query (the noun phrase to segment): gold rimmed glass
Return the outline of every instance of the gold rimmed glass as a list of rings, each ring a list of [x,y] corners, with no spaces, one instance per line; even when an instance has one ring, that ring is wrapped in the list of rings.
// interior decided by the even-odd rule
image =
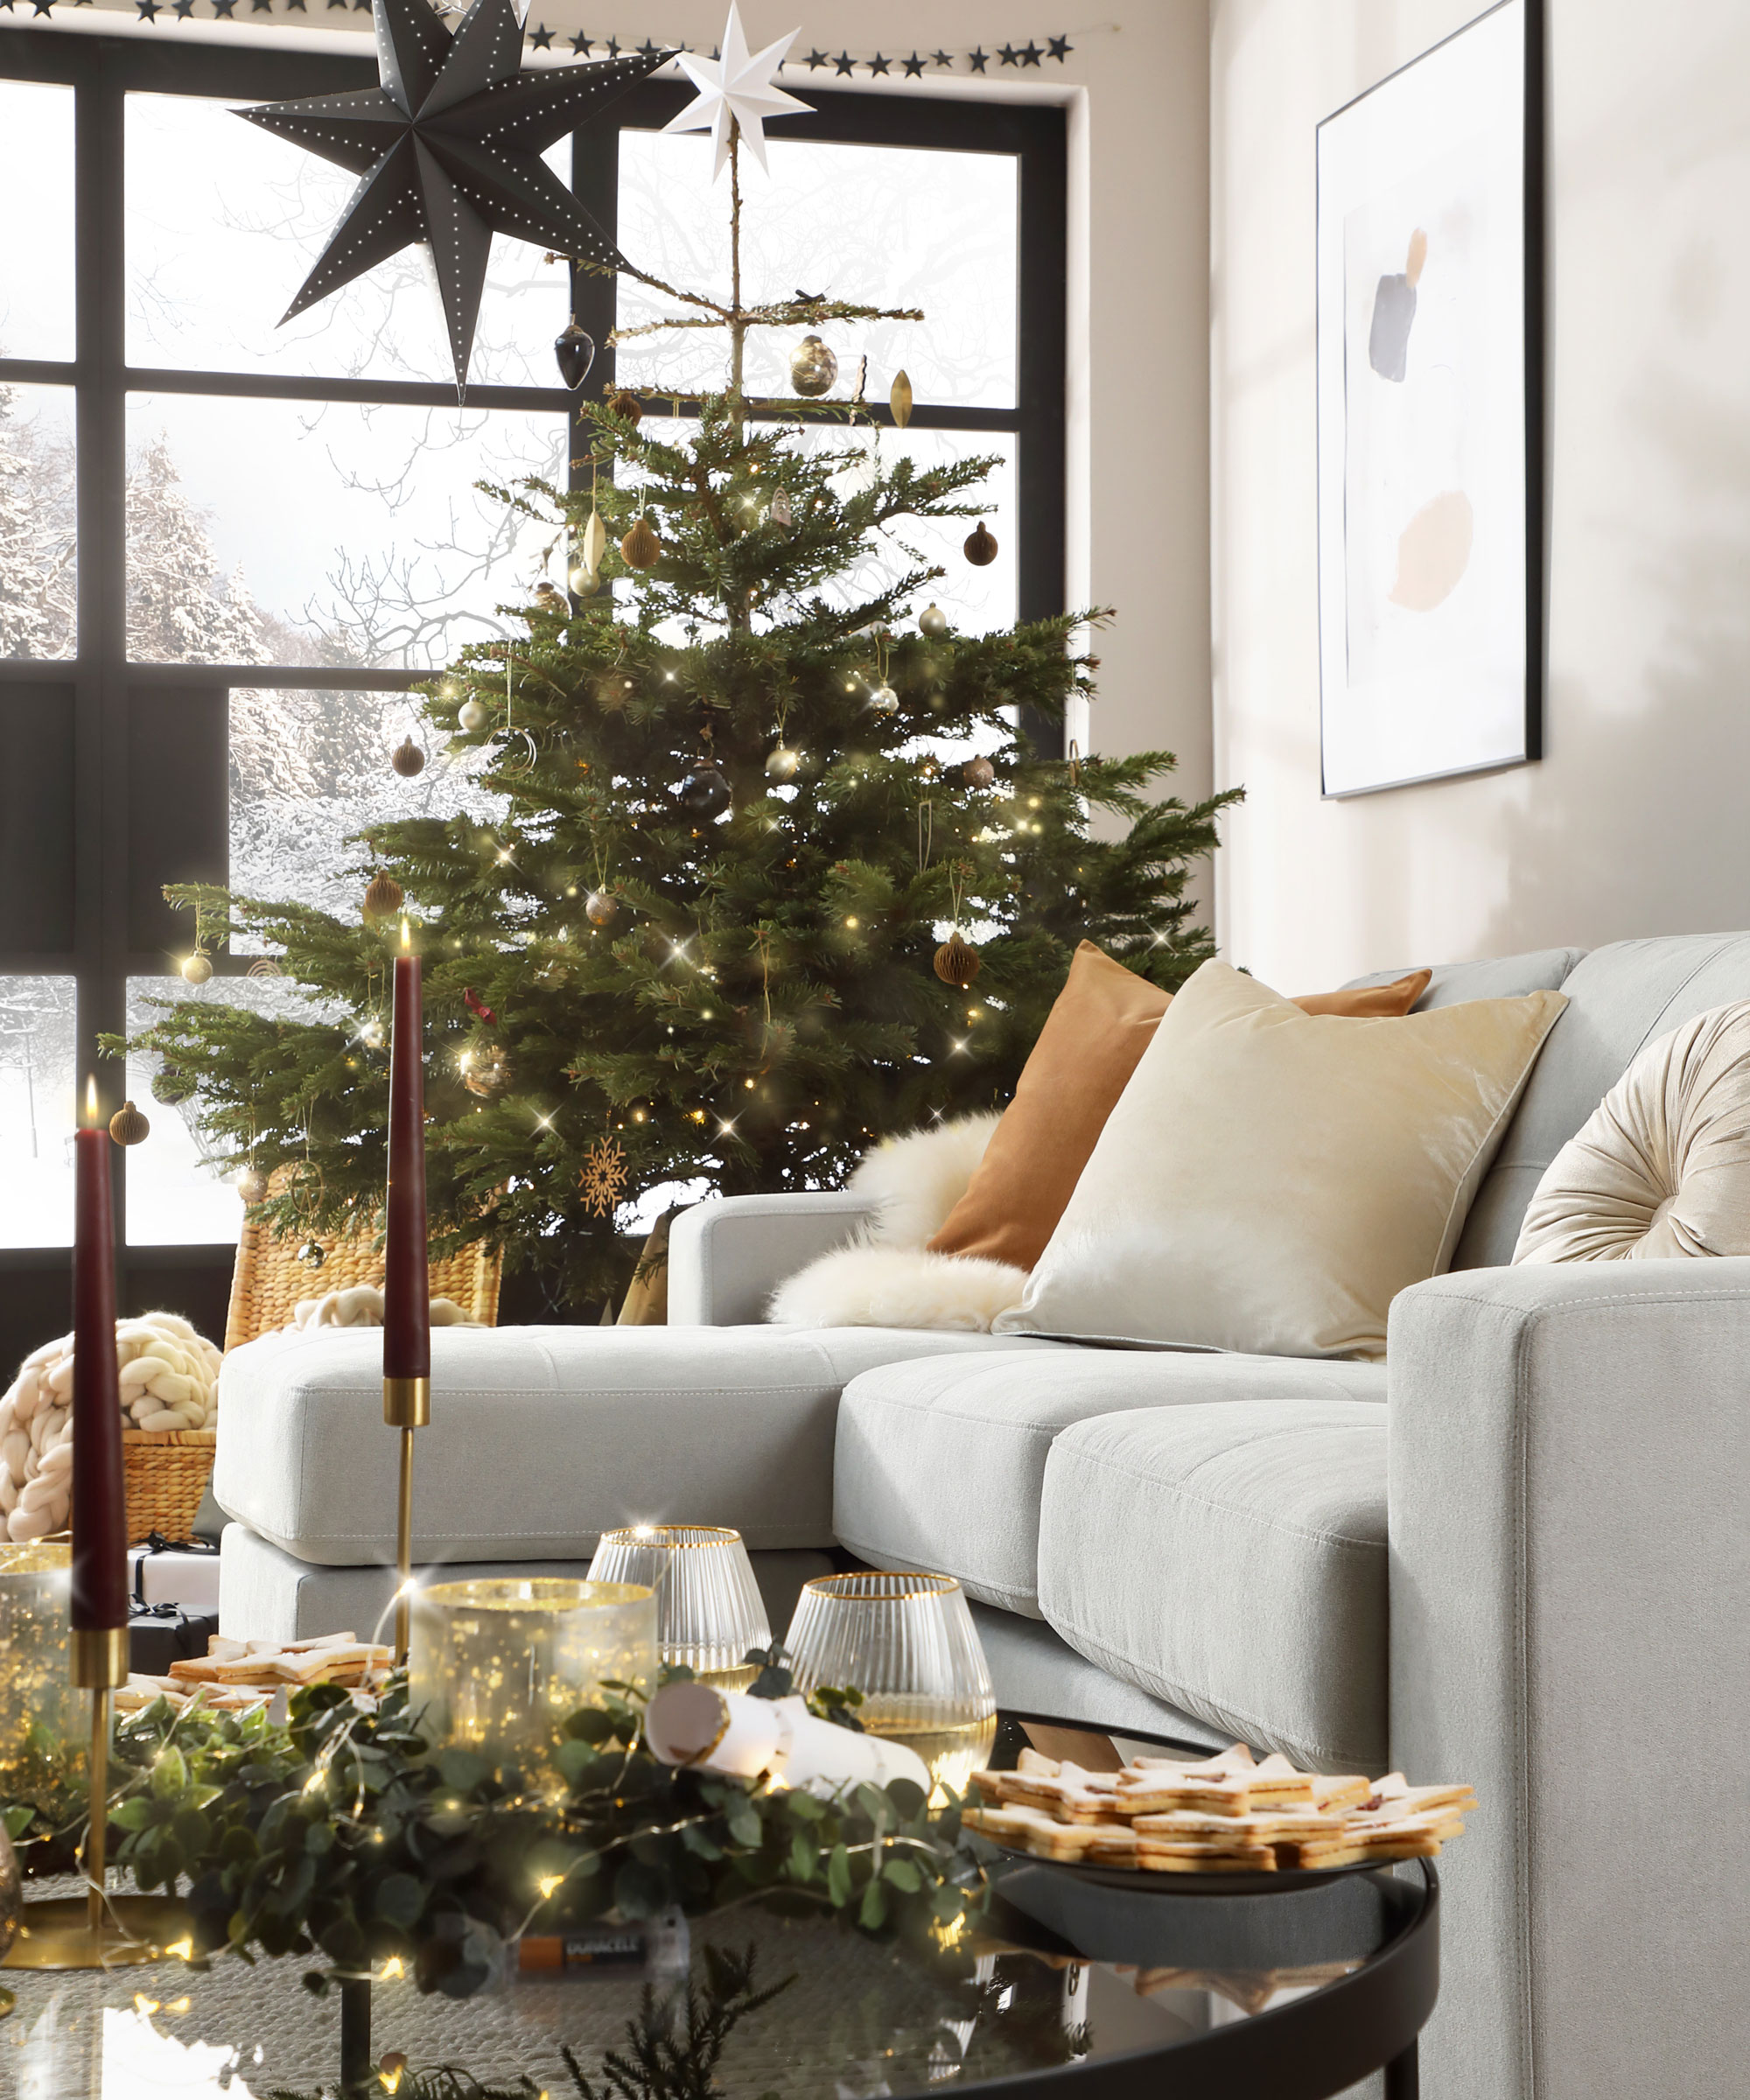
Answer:
[[[743,1661],[751,1649],[770,1647],[770,1623],[741,1535],[732,1529],[702,1525],[639,1524],[603,1533],[589,1570],[590,1580],[648,1584],[658,1595],[658,1645],[662,1662],[689,1667],[696,1676],[724,1690],[746,1690],[758,1673]]]
[[[951,1577],[906,1572],[868,1572],[815,1578],[802,1588],[785,1645],[798,1690],[830,1686],[854,1687],[864,1695],[858,1716],[871,1732],[903,1740],[925,1759],[938,1791],[964,1792],[971,1773],[985,1767],[996,1736],[996,1704],[991,1679],[964,1594]]]
[[[556,1761],[567,1716],[597,1699],[604,1684],[621,1683],[650,1691],[656,1676],[656,1599],[649,1586],[547,1578],[498,1578],[437,1585],[417,1592],[412,1602],[410,1657],[410,1710],[429,1741],[477,1751],[500,1768],[514,1768],[535,1788],[551,1788],[563,1785]]]

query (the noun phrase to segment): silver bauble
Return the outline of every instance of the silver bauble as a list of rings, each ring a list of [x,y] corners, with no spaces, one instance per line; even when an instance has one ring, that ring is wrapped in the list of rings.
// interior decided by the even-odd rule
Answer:
[[[922,634],[931,637],[940,637],[948,631],[948,622],[946,615],[934,604],[931,604],[919,615],[918,625]]]
[[[788,782],[794,779],[802,766],[802,755],[801,751],[780,742],[768,753],[765,761],[765,770],[768,777],[779,782]]]
[[[471,698],[462,704],[458,712],[458,725],[464,732],[475,733],[485,728],[490,718],[486,708],[477,699]]]
[[[258,1205],[266,1200],[270,1187],[268,1176],[258,1169],[251,1168],[243,1171],[238,1177],[234,1186],[246,1206],[252,1207]]]
[[[210,957],[202,951],[198,950],[185,960],[180,967],[180,973],[186,983],[195,986],[204,985],[214,975],[214,966]]]
[[[605,927],[612,923],[618,915],[619,907],[615,900],[606,892],[592,889],[587,892],[584,900],[585,915],[592,924],[598,927]]]
[[[304,1265],[313,1270],[324,1267],[326,1258],[326,1250],[317,1240],[311,1239],[298,1247],[297,1257]]]
[[[900,699],[893,689],[884,682],[872,691],[869,700],[869,706],[872,711],[886,716],[894,715],[899,710]]]

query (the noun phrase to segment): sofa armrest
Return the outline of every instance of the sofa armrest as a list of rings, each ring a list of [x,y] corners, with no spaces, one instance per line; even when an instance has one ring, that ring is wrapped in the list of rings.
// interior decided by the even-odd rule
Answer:
[[[1438,2043],[1425,2057],[1430,2099],[1565,2093],[1606,2096],[1731,2090],[1750,2056],[1750,1895],[1742,1859],[1750,1834],[1750,1258],[1536,1265],[1453,1273],[1404,1292],[1390,1311],[1388,1363],[1391,1758],[1416,1781],[1472,1781],[1481,1802],[1467,1835],[1441,1861],[1448,1894]]]
[[[778,1284],[822,1253],[845,1242],[876,1214],[873,1203],[848,1192],[728,1197],[682,1212],[671,1224],[668,1251],[668,1325],[724,1325],[758,1324],[764,1317],[767,1299]]]

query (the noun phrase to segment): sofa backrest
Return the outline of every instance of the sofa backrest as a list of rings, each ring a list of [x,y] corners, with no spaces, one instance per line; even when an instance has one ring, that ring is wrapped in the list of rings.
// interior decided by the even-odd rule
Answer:
[[[1592,951],[1553,950],[1437,970],[1424,1006],[1554,987],[1565,992],[1570,1003],[1548,1040],[1496,1158],[1474,1203],[1452,1265],[1459,1270],[1509,1264],[1526,1208],[1545,1169],[1646,1045],[1712,1007],[1750,999],[1750,933],[1662,936],[1616,942]],[[1401,970],[1362,982],[1390,982]]]

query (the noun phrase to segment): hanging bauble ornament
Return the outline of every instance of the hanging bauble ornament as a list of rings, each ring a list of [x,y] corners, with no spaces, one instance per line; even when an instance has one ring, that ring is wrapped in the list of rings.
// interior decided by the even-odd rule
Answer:
[[[180,974],[187,984],[196,986],[203,985],[210,980],[214,973],[214,966],[210,957],[203,951],[199,949],[184,960],[180,967]]]
[[[780,782],[788,782],[794,778],[802,765],[802,754],[800,750],[780,742],[768,753],[765,761],[765,770],[769,778]]]
[[[895,428],[905,429],[908,424],[913,411],[914,397],[911,383],[906,372],[902,368],[896,373],[890,389],[890,406]]]
[[[564,618],[569,614],[570,609],[566,598],[549,579],[543,578],[536,584],[534,595],[537,610],[542,613],[554,617]]]
[[[982,964],[976,950],[956,930],[936,951],[934,959],[934,972],[942,981],[958,989],[968,987],[979,973]]]
[[[247,1168],[238,1177],[234,1185],[239,1194],[246,1206],[254,1207],[265,1200],[269,1194],[269,1177],[257,1168]]]
[[[139,1144],[150,1135],[150,1123],[130,1098],[110,1119],[108,1128],[112,1140],[119,1145],[126,1147]]]
[[[795,394],[810,398],[824,396],[836,382],[839,368],[836,355],[817,334],[807,334],[791,353],[788,368]]]
[[[463,1052],[459,1060],[464,1085],[469,1093],[484,1099],[496,1099],[508,1089],[513,1078],[513,1066],[508,1053],[495,1041],[486,1040]]]
[[[174,1106],[190,1098],[195,1090],[196,1082],[173,1065],[164,1064],[151,1080],[150,1088],[153,1099],[163,1106]]]
[[[928,637],[935,638],[947,633],[948,626],[947,616],[932,602],[919,616],[918,624],[920,633]]]
[[[584,904],[585,915],[592,924],[599,928],[605,928],[612,924],[619,915],[620,906],[613,897],[603,891],[592,890],[585,896]]]
[[[318,1242],[312,1238],[300,1245],[297,1252],[297,1258],[304,1265],[313,1270],[321,1269],[327,1259],[326,1250]]]
[[[885,681],[873,689],[870,695],[868,704],[872,710],[880,715],[890,716],[897,713],[900,706],[899,696]]]
[[[981,755],[967,762],[962,768],[962,777],[969,786],[980,789],[987,789],[992,786],[996,777],[994,766],[989,759]]]
[[[614,415],[635,427],[640,421],[644,412],[644,405],[636,395],[627,390],[620,389],[608,400],[607,406]]]
[[[600,590],[602,580],[598,571],[588,568],[581,561],[572,564],[568,574],[568,587],[575,597],[584,598],[592,596]]]
[[[586,569],[598,572],[607,545],[606,528],[598,511],[592,509],[578,542],[578,559]]]
[[[364,1046],[373,1049],[382,1049],[387,1040],[387,1030],[380,1016],[372,1016],[361,1024],[358,1031],[358,1040]]]
[[[995,559],[998,550],[998,543],[981,519],[974,531],[963,542],[963,553],[968,562],[976,566],[987,566]]]
[[[712,760],[704,757],[696,762],[676,793],[681,808],[689,816],[701,821],[711,821],[729,808],[732,798],[730,784]]]
[[[772,496],[767,511],[767,518],[772,524],[784,529],[789,529],[794,524],[794,508],[788,492],[780,487]]]
[[[596,349],[593,340],[574,318],[556,340],[554,346],[556,360],[563,382],[568,389],[575,390],[583,384],[593,362]]]
[[[410,735],[391,752],[390,762],[393,769],[400,776],[410,779],[416,777],[424,770],[426,763],[426,752]]]
[[[660,558],[662,550],[661,541],[647,517],[640,515],[620,541],[620,553],[629,567],[640,570],[649,568]]]
[[[479,732],[486,727],[490,719],[487,709],[477,699],[471,698],[463,704],[458,711],[458,725],[462,732],[471,734]]]
[[[362,915],[368,922],[390,917],[398,913],[404,900],[403,887],[385,872],[379,871],[374,875],[365,893],[361,906]]]

